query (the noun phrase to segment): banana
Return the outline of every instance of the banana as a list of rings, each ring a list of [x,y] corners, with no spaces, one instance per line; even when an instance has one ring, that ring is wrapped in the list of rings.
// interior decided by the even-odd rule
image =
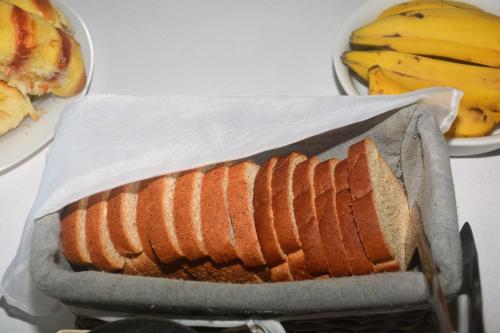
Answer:
[[[375,66],[380,66],[386,76],[413,90],[437,86],[454,87],[462,90],[469,101],[475,105],[481,105],[495,112],[500,112],[500,69],[469,65],[391,51],[351,51],[343,54],[342,61],[362,78],[368,81],[368,70]]]
[[[356,45],[382,47],[407,53],[435,56],[448,58],[495,67],[500,67],[500,17],[485,12],[454,8],[449,9],[426,9],[383,18],[369,24],[354,31],[351,36],[351,44]]]
[[[412,90],[404,86],[400,83],[387,77],[384,72],[378,65],[369,70],[368,77],[369,91],[369,95],[393,95],[406,93]]]
[[[460,8],[472,10],[476,10],[481,11],[481,9],[475,6],[461,2],[456,1],[436,0],[415,0],[395,5],[385,10],[380,14],[378,18],[382,18],[393,15],[404,13],[411,11],[426,9],[439,8]]]
[[[449,137],[474,137],[487,135],[491,132],[495,125],[495,116],[490,110],[464,98],[460,101],[460,104],[457,116],[449,131],[445,135]],[[405,93],[412,90],[395,80],[388,77],[380,67],[376,66],[369,70],[369,91],[370,95],[388,95]]]
[[[471,103],[465,99],[462,99],[457,116],[450,129],[445,135],[448,137],[476,137],[489,135],[495,126],[495,121],[493,113],[488,109]]]

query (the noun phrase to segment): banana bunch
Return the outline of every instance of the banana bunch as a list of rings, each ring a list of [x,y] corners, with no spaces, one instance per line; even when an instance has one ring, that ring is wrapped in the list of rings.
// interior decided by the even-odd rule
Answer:
[[[492,131],[496,123],[500,123],[500,18],[473,6],[455,1],[433,0],[415,0],[397,5],[383,11],[375,21],[354,31],[351,36],[351,43],[354,49],[361,48],[368,51],[348,51],[342,56],[343,62],[362,78],[370,83],[370,94],[395,94],[435,86],[446,86],[461,89],[464,94],[456,121],[447,135],[455,137],[467,137],[487,135]]]

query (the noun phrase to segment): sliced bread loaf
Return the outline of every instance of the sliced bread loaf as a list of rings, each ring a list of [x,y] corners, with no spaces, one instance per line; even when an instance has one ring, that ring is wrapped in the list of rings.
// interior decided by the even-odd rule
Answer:
[[[404,190],[392,171],[379,155],[377,147],[371,140],[365,139],[349,148],[348,160],[349,179],[353,204],[353,208],[356,225],[364,247],[369,258],[374,265],[390,262],[395,260],[404,265],[405,251],[405,242],[410,224],[408,203]]]
[[[174,192],[174,204],[173,208],[174,224],[175,230],[179,244],[183,254],[191,261],[195,261],[208,255],[203,238],[201,224],[201,209],[200,205],[201,191],[201,187],[205,169],[198,169],[196,170],[188,171],[181,174],[177,179]]]
[[[340,218],[336,198],[336,188],[334,178],[334,174],[338,161],[334,159],[330,159],[317,165],[315,169],[314,180],[315,194],[316,192],[315,204],[318,221],[318,225],[325,254],[328,264],[330,274],[335,277],[351,275],[351,269],[347,258],[348,254],[345,245],[340,226]]]
[[[124,185],[112,190],[108,200],[108,219],[110,236],[116,250],[123,256],[133,256],[142,252],[142,246],[137,232],[136,221],[136,217],[137,191],[139,190],[140,182],[133,183]]]
[[[348,161],[344,160],[337,164],[334,172],[336,196],[336,206],[340,228],[343,239],[343,243],[345,247],[347,255],[347,260],[351,269],[352,274],[357,275],[369,274],[375,271],[372,263],[367,256],[358,232],[352,210],[352,203],[351,194],[349,186],[349,178],[347,162]]]
[[[141,191],[141,217],[145,220],[147,227],[149,240],[152,247],[157,258],[164,263],[168,264],[180,260],[184,257],[175,232],[173,214],[173,207],[174,193],[176,181],[176,174],[157,177],[147,182]]]
[[[314,276],[323,275],[329,271],[328,264],[323,245],[318,223],[315,202],[314,175],[316,166],[319,162],[317,156],[299,163],[296,167],[293,177],[293,201],[294,213],[307,268],[310,274]]]
[[[238,259],[233,228],[229,212],[227,193],[229,168],[224,165],[220,165],[206,172],[202,179],[200,204],[201,212],[201,229],[205,246],[208,253],[215,263],[222,264],[228,263]]]
[[[125,263],[125,257],[122,256],[117,252],[112,243],[108,227],[107,208],[107,200],[109,196],[109,191],[106,191],[93,195],[89,198],[86,219],[86,232],[87,244],[92,262],[97,270],[108,271],[110,272],[122,270]]]
[[[87,198],[84,198],[67,206],[63,211],[61,215],[61,223],[60,236],[62,252],[68,261],[72,264],[78,266],[86,266],[91,264],[92,262],[87,245],[86,234],[85,230],[86,220]]]
[[[258,267],[266,264],[258,238],[254,218],[254,207],[253,203],[254,197],[254,184],[256,176],[259,170],[259,166],[250,161],[246,161],[229,167],[229,177],[227,189],[230,215],[233,227],[236,246],[236,252],[243,262],[248,267]]]
[[[272,183],[271,187],[272,193],[272,207],[274,219],[274,224],[281,249],[287,254],[292,253],[301,249],[301,244],[297,226],[294,212],[293,193],[293,177],[296,166],[301,162],[306,160],[306,156],[298,153],[291,153],[292,154],[279,158],[272,176]]]
[[[254,194],[253,202],[254,206],[254,214],[255,226],[259,242],[265,259],[269,267],[273,267],[285,262],[287,259],[280,246],[278,239],[277,232],[275,228],[272,205],[272,189],[271,191],[272,176],[278,159],[274,157],[266,162],[259,171],[255,179]]]

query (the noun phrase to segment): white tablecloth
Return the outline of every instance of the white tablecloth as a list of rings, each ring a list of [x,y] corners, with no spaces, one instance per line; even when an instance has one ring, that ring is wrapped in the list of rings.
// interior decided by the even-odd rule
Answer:
[[[145,95],[163,94],[222,95],[336,95],[338,91],[331,64],[332,46],[336,31],[351,11],[365,1],[361,0],[343,1],[339,0],[251,1],[236,0],[189,1],[131,1],[66,0],[68,4],[76,10],[87,23],[94,42],[96,65],[90,94],[107,93]],[[497,264],[500,256],[500,243],[497,238],[500,234],[500,171],[500,151],[483,157],[451,159],[455,184],[460,225],[469,220],[472,226],[479,253],[487,332],[497,332],[500,327],[500,317],[495,315],[500,304],[500,268]],[[0,177],[0,276],[16,252],[23,225],[36,194],[43,168],[46,150],[45,149],[28,161]],[[0,307],[0,332],[53,332],[62,327],[71,327],[73,319],[68,311],[64,309],[50,318],[31,324],[10,317]],[[493,5],[500,13],[500,1]]]

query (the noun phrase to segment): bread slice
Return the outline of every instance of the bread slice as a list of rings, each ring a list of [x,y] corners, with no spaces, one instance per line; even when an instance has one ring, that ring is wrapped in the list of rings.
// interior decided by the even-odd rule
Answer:
[[[180,247],[184,255],[191,261],[195,261],[203,258],[208,255],[203,239],[201,224],[201,218],[200,197],[202,181],[205,169],[198,169],[196,170],[188,171],[181,174],[177,179],[174,194],[174,203],[173,210],[175,230]]]
[[[254,218],[254,208],[253,204],[254,194],[254,185],[255,179],[260,167],[249,160],[229,167],[229,178],[227,192],[229,206],[229,210],[234,232],[234,236],[236,244],[236,252],[246,266],[252,268],[266,265],[266,264],[258,238]]]
[[[90,254],[91,259],[96,269],[110,272],[122,270],[125,263],[125,258],[118,253],[114,247],[109,232],[107,214],[107,200],[109,196],[109,191],[105,191],[91,196],[88,200],[88,205],[86,219],[86,232],[87,244]]]
[[[330,159],[317,165],[315,169],[314,180],[315,193],[316,193],[315,203],[318,225],[325,254],[328,264],[330,274],[335,277],[351,275],[351,269],[348,260],[348,254],[345,247],[340,225],[340,218],[336,198],[336,190],[334,178],[334,174],[338,161],[334,159]]]
[[[273,267],[270,269],[271,275],[271,281],[274,282],[281,282],[294,281],[294,279],[289,266],[288,262],[288,258],[287,257],[287,261],[283,263]]]
[[[306,160],[306,156],[295,152],[286,156],[279,158],[272,176],[272,183],[271,187],[272,193],[272,206],[274,219],[274,223],[279,243],[283,252],[287,254],[292,253],[301,249],[301,244],[295,217],[294,212],[293,193],[292,188],[294,171],[296,166],[301,162]]]
[[[134,256],[143,251],[137,231],[136,220],[137,192],[140,186],[140,182],[136,182],[121,186],[112,190],[108,200],[108,221],[110,236],[114,246],[118,253],[127,257]]]
[[[269,267],[273,267],[283,263],[287,260],[286,256],[282,250],[279,243],[274,223],[272,204],[272,189],[271,191],[272,176],[278,159],[273,157],[264,164],[257,174],[255,180],[253,204],[254,204],[254,214],[255,226],[259,242],[265,259]]]
[[[316,166],[319,162],[318,157],[314,157],[298,164],[293,175],[293,201],[294,213],[307,268],[311,275],[316,276],[322,275],[329,272],[327,257],[325,253],[319,228],[315,203],[315,199],[316,195],[314,185],[314,175]]]
[[[388,165],[382,159],[374,142],[368,139],[364,139],[349,148],[348,159],[349,180],[353,202],[353,208],[356,224],[364,247],[369,258],[375,265],[392,261],[395,259],[404,266],[405,250],[405,243],[410,222],[407,198],[403,188]]]
[[[154,253],[159,260],[167,264],[177,261],[184,258],[184,256],[178,241],[174,226],[173,209],[173,204],[176,179],[176,174],[157,177],[152,179],[142,188],[141,193],[142,202],[141,207],[141,213],[146,222],[149,240]]]
[[[143,252],[127,261],[124,270],[125,274],[134,274],[134,271],[143,276],[162,277],[168,277],[189,280],[193,279],[190,275],[182,269],[179,268],[180,263],[173,263],[169,265],[163,264],[157,257],[151,244],[149,230],[150,215],[149,210],[151,203],[151,191],[160,177],[156,177],[141,182],[141,185],[137,197],[137,221],[136,219],[137,232],[143,248]]]
[[[209,255],[216,263],[225,264],[234,261],[238,259],[233,228],[229,212],[227,193],[229,168],[224,165],[220,165],[206,172],[202,180],[200,204],[201,210],[201,228],[206,249]]]
[[[63,211],[61,215],[61,223],[60,236],[62,252],[67,260],[72,264],[76,266],[86,266],[91,265],[92,261],[90,255],[87,245],[86,234],[85,230],[86,220],[87,198],[84,198],[67,206]]]
[[[315,277],[308,272],[310,272],[307,258],[305,255],[303,249],[295,252],[288,255],[288,264],[291,274],[293,281],[297,281],[314,279]]]
[[[334,172],[336,196],[336,206],[340,229],[347,255],[347,260],[351,269],[352,274],[359,275],[369,274],[375,271],[372,262],[368,259],[357,229],[352,210],[352,202],[349,184],[349,178],[347,162],[348,161],[344,160],[337,164]]]
[[[197,281],[214,282],[246,283],[255,283],[270,282],[270,273],[266,268],[256,269],[248,269],[244,267],[239,263],[231,264],[216,264],[210,258],[205,258],[192,263],[185,264],[183,268],[186,271]]]

